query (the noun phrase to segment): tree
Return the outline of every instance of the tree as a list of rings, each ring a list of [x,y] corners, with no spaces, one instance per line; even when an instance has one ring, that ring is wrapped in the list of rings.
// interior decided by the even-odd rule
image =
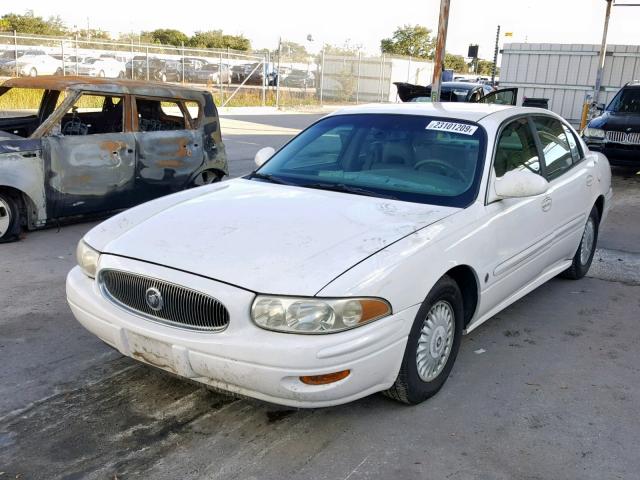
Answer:
[[[351,40],[347,39],[341,46],[339,45],[325,44],[323,47],[326,55],[345,56],[357,56],[358,52],[362,47],[361,45],[352,44]]]
[[[132,43],[136,44],[140,43],[145,44],[153,43],[153,39],[150,32],[132,32],[128,33],[123,33],[118,36],[118,41],[124,43]]]
[[[381,52],[388,54],[409,56],[426,59],[433,58],[435,46],[435,42],[431,35],[432,31],[423,26],[417,25],[405,25],[396,29],[391,38],[381,39]]]
[[[0,20],[0,26],[2,30],[9,31],[16,31],[22,34],[47,35],[63,35],[68,33],[68,30],[62,21],[60,17],[50,17],[46,20],[40,16],[36,16],[32,10],[29,10],[23,15],[11,13],[3,15]]]
[[[79,38],[84,38],[98,40],[111,40],[111,36],[108,32],[98,29],[81,29],[76,32]]]
[[[233,35],[223,34],[222,30],[212,30],[208,31],[198,31],[189,39],[188,44],[190,47],[199,48],[227,48],[245,51],[251,49],[250,41],[242,35]]]
[[[178,30],[174,29],[156,29],[150,33],[153,43],[157,43],[165,45],[181,46],[183,43],[187,43],[189,41],[189,37],[184,33]]]
[[[493,63],[492,61],[479,59],[478,62],[477,71],[478,75],[483,75],[487,76],[492,74]],[[499,69],[500,68],[496,69],[496,75],[500,74],[499,73]]]
[[[468,73],[468,66],[463,56],[447,53],[445,54],[444,69],[451,69],[455,72],[460,73]]]
[[[295,42],[289,41],[281,41],[281,47],[282,55],[287,61],[298,62],[308,62],[310,55],[305,46],[301,44]],[[270,52],[277,57],[277,50]]]

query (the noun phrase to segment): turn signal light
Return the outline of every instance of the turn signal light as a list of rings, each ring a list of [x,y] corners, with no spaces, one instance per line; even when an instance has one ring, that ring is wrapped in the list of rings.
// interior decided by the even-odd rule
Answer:
[[[350,375],[350,370],[345,370],[341,371],[327,374],[310,376],[301,376],[300,379],[303,383],[310,385],[323,385],[332,383],[336,382],[345,378]]]

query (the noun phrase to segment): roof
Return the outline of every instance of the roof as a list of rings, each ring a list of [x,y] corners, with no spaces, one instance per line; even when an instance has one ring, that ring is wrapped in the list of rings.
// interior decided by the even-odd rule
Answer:
[[[84,90],[97,92],[131,94],[172,97],[172,96],[188,98],[200,97],[205,90],[174,84],[146,81],[122,79],[100,78],[81,76],[39,76],[37,77],[22,77],[9,79],[2,84],[3,87],[34,88],[38,89],[61,90],[71,89],[76,90]]]
[[[510,109],[516,109],[522,113],[528,113],[531,109],[527,108],[490,104],[486,104],[462,102],[449,102],[433,103],[423,102],[410,103],[376,104],[369,104],[343,108],[333,113],[333,115],[346,114],[394,114],[417,115],[432,116],[462,119],[476,122],[488,115]],[[539,112],[539,109],[532,110]]]

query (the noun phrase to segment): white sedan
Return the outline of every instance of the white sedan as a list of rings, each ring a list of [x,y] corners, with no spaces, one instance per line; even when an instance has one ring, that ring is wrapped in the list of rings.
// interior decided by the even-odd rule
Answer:
[[[79,323],[125,355],[214,387],[284,405],[314,407],[342,404],[380,391],[400,401],[414,405],[437,393],[450,373],[463,335],[559,273],[574,280],[583,277],[590,267],[601,225],[611,205],[610,167],[604,155],[589,151],[572,127],[555,114],[541,109],[448,103],[361,106],[342,110],[313,124],[277,152],[265,148],[256,155],[257,170],[248,176],[170,195],[119,214],[91,230],[78,245],[78,265],[67,277],[67,299]]]
[[[107,57],[103,58],[87,58],[77,66],[78,75],[86,75],[96,77],[124,78],[125,74],[125,64],[114,58]]]

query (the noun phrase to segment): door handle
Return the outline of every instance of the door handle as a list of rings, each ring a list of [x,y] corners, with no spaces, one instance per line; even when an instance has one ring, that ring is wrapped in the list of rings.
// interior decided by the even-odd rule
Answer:
[[[543,200],[541,206],[543,211],[546,212],[550,210],[552,206],[552,199],[550,196],[546,196]]]
[[[134,150],[130,148],[128,150],[127,148],[127,153],[128,153],[130,154],[134,152]]]

